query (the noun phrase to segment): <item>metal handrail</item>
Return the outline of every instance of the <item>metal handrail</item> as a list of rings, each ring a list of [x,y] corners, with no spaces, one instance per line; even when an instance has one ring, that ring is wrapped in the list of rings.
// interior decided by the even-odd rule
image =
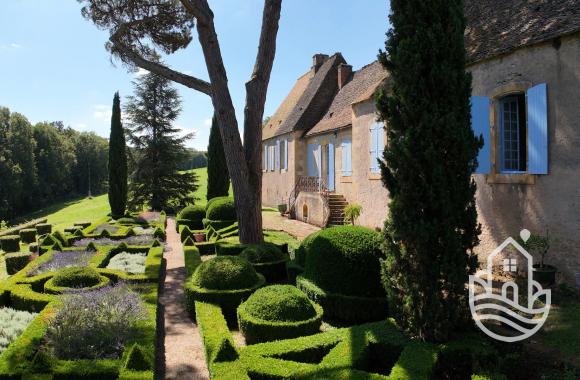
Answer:
[[[308,192],[318,192],[322,194],[324,199],[328,197],[323,195],[329,193],[323,178],[311,176],[300,176],[288,199],[288,209],[290,214],[292,218],[295,218],[295,206],[299,193],[303,191]]]

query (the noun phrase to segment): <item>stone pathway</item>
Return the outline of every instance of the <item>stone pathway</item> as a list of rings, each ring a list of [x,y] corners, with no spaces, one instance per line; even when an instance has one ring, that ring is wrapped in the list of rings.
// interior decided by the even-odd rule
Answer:
[[[164,344],[165,356],[165,379],[186,379],[191,380],[195,379],[206,380],[209,376],[205,361],[200,334],[197,325],[192,322],[184,306],[183,284],[185,280],[184,260],[181,243],[178,235],[175,230],[175,222],[172,218],[167,221],[167,247],[164,257],[166,261],[166,276],[160,302],[164,307],[165,340]]]
[[[302,240],[309,235],[320,230],[320,228],[316,226],[296,220],[287,218],[282,216],[277,212],[262,212],[263,222],[263,228],[280,231],[284,231],[300,240]]]

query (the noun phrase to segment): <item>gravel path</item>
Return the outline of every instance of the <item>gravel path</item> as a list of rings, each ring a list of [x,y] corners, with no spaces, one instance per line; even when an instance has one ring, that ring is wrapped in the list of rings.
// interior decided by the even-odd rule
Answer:
[[[262,212],[263,222],[263,228],[281,231],[284,231],[298,239],[302,240],[309,235],[320,230],[319,227],[296,220],[287,218],[282,216],[277,212]]]
[[[164,306],[165,330],[165,379],[186,379],[190,380],[199,379],[210,379],[206,365],[200,335],[197,325],[192,322],[184,306],[183,283],[185,279],[184,261],[181,243],[175,229],[175,219],[168,219],[167,226],[167,247],[164,257],[166,261],[166,274],[164,286],[160,301]]]

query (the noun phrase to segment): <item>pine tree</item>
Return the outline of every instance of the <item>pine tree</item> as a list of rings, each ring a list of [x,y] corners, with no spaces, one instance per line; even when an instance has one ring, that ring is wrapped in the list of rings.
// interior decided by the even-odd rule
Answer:
[[[477,261],[472,251],[477,244],[480,231],[474,196],[477,187],[471,176],[477,165],[476,155],[482,144],[481,138],[475,137],[470,127],[470,107],[471,77],[465,70],[464,27],[463,0],[391,0],[391,22],[392,28],[387,34],[386,51],[379,54],[379,60],[391,73],[392,92],[388,95],[381,93],[376,101],[380,118],[386,122],[389,143],[381,163],[382,180],[390,195],[389,213],[384,229],[386,258],[382,263],[383,281],[395,315],[400,324],[425,341],[445,341],[457,330],[469,323],[466,283],[476,267]]]
[[[207,200],[221,196],[227,196],[229,193],[230,179],[220,133],[215,115],[212,120],[212,124],[210,132],[207,156],[207,169],[208,177],[207,192],[206,196]]]
[[[108,196],[112,217],[122,217],[125,213],[127,202],[127,161],[125,136],[121,120],[120,97],[117,91],[114,96],[111,121],[111,127],[109,145],[109,189]]]
[[[146,206],[153,210],[172,210],[194,202],[193,193],[197,187],[195,174],[191,172],[179,173],[178,166],[188,158],[188,152],[185,146],[185,142],[193,137],[193,133],[178,137],[180,129],[173,127],[172,123],[176,120],[181,111],[181,100],[176,89],[172,87],[170,80],[149,72],[133,82],[134,90],[134,96],[130,96],[125,110],[130,121],[130,140],[134,148],[134,168],[130,177],[129,202],[131,209],[141,209]]]

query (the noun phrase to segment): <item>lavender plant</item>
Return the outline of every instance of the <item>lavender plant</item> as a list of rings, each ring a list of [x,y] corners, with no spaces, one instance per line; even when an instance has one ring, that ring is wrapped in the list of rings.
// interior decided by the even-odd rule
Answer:
[[[84,251],[63,251],[61,252],[55,252],[50,260],[40,265],[36,268],[28,273],[28,276],[33,276],[48,272],[54,271],[73,266],[82,267],[87,265],[90,259],[94,254],[94,252]]]
[[[110,259],[109,263],[107,266],[108,269],[113,269],[120,270],[126,272],[130,274],[138,274],[145,273],[145,269],[146,253],[138,253],[120,252]]]
[[[119,285],[63,296],[63,306],[55,317],[49,324],[46,336],[47,347],[60,359],[115,359],[121,356],[126,344],[135,331],[137,323],[148,316],[140,297],[123,284]]]
[[[92,242],[96,245],[105,246],[115,246],[123,242],[129,245],[142,246],[146,246],[152,244],[154,239],[153,235],[145,234],[140,235],[132,236],[125,238],[120,239],[100,238],[86,238],[78,240],[73,243],[73,246],[78,247],[86,246]]]
[[[21,335],[28,325],[37,314],[24,311],[15,310],[7,307],[0,308],[0,354],[15,340]]]

